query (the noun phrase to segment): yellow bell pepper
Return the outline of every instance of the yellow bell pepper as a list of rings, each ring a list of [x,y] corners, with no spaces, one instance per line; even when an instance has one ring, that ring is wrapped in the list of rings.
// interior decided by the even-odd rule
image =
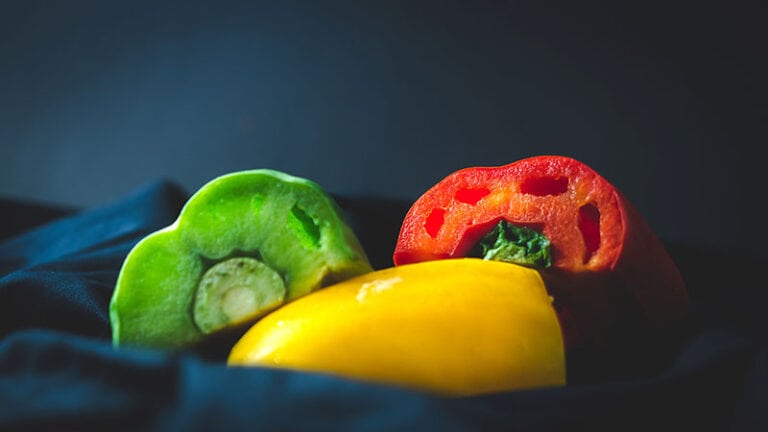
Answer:
[[[422,262],[376,271],[327,287],[288,304],[266,316],[247,331],[232,349],[228,361],[229,365],[253,365],[329,373],[362,380],[392,384],[444,395],[472,395],[500,391],[565,384],[565,354],[559,321],[538,271],[520,265],[469,258]]]

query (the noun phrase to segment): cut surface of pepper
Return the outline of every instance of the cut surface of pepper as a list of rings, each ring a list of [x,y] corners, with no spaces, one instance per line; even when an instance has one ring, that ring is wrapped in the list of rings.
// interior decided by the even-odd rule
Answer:
[[[175,223],[142,239],[130,252],[123,263],[110,304],[110,316],[114,346],[132,345],[162,348],[177,348],[196,344],[212,334],[251,322],[273,309],[331,283],[372,271],[365,252],[332,198],[317,183],[276,171],[263,169],[231,173],[214,179],[205,185],[188,200]]]
[[[601,338],[627,313],[638,306],[645,320],[656,329],[681,318],[688,308],[688,297],[684,282],[674,262],[642,216],[618,189],[584,163],[568,157],[544,155],[523,159],[503,166],[466,168],[448,175],[416,200],[404,219],[393,256],[395,265],[466,256],[479,240],[501,221],[538,231],[551,242],[552,268],[544,271],[548,277],[548,286],[559,307],[569,347],[579,345],[588,339]]]
[[[540,273],[527,267],[472,258],[411,264],[372,272],[320,290],[275,310],[256,323],[238,342],[231,351],[228,362],[232,366],[261,366],[329,373],[351,378],[396,385],[441,394],[461,396],[529,388],[565,385],[566,379],[565,356],[560,325]]]

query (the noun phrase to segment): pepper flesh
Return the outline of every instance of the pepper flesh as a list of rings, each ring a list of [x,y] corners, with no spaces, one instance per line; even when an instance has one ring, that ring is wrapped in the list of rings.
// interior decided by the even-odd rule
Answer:
[[[619,190],[585,164],[574,159],[560,156],[536,156],[498,167],[479,167],[462,169],[447,176],[416,200],[404,219],[393,256],[395,265],[464,256],[486,232],[501,220],[538,230],[551,241],[553,267],[543,272],[560,313],[568,346],[573,347],[606,338],[619,330],[616,325],[639,308],[644,322],[656,330],[684,316],[688,306],[688,297],[684,282],[675,264],[642,216]]]
[[[330,286],[280,308],[261,319],[233,347],[228,360],[228,364],[273,367],[330,373],[352,378],[396,385],[447,395],[470,395],[526,388],[564,385],[566,376],[564,347],[559,322],[541,277],[534,269],[513,264],[466,258],[421,263],[380,270]]]
[[[273,170],[250,170],[223,175],[207,183],[190,198],[173,224],[142,239],[130,252],[123,263],[110,304],[110,316],[114,346],[132,345],[171,349],[194,345],[204,340],[208,335],[251,322],[286,301],[290,301],[331,283],[372,271],[366,255],[332,198],[316,183]]]

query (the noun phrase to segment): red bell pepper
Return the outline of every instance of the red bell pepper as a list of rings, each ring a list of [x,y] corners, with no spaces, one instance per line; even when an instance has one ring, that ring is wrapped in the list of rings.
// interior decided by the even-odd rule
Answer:
[[[563,156],[536,156],[498,167],[478,167],[462,169],[444,178],[416,200],[404,219],[393,256],[395,265],[423,261],[467,256],[479,240],[502,221],[539,232],[549,240],[551,248],[551,268],[540,267],[558,311],[568,348],[611,337],[628,324],[659,329],[684,316],[688,306],[688,296],[684,282],[674,262],[642,216],[618,189],[582,162]]]

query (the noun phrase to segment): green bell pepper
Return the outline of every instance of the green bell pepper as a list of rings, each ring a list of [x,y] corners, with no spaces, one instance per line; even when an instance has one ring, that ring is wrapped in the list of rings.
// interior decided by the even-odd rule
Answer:
[[[123,263],[110,304],[110,317],[115,347],[125,345],[173,349],[194,345],[219,332],[249,324],[276,307],[325,286],[373,270],[364,251],[333,199],[315,182],[267,169],[231,173],[212,180],[190,198],[173,224],[144,238],[130,252]]]

